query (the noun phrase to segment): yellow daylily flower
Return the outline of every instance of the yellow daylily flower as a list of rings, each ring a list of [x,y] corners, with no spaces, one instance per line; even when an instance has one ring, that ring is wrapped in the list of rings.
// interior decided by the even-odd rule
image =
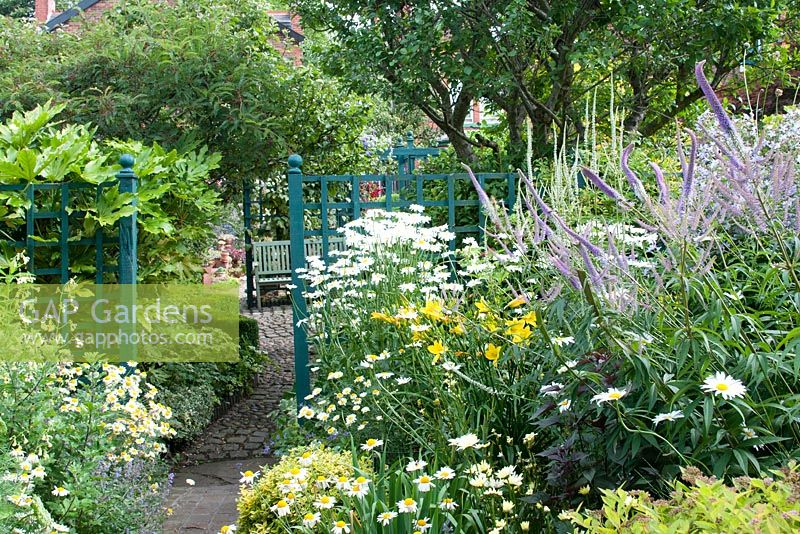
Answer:
[[[485,301],[482,300],[475,303],[475,306],[480,313],[490,313],[491,310],[485,302]]]
[[[442,305],[438,301],[432,300],[428,300],[423,308],[419,309],[421,313],[433,320],[440,320],[444,317]]]
[[[505,332],[506,334],[512,336],[513,343],[519,343],[527,339],[532,335],[532,331],[526,324],[525,320],[514,320],[512,321],[505,321],[508,328]]]
[[[391,324],[398,324],[399,320],[396,318],[384,313],[380,312],[371,312],[371,318],[375,320],[379,320]]]
[[[498,326],[495,321],[494,319],[489,319],[485,321],[484,321],[483,325],[486,329],[488,332],[492,333],[498,330]]]
[[[528,300],[523,296],[518,296],[509,302],[506,307],[509,308],[514,309],[522,306],[528,303]]]
[[[528,324],[530,327],[535,328],[538,324],[537,320],[537,316],[535,311],[530,311],[521,317],[521,320]]]
[[[441,355],[445,353],[447,349],[441,342],[437,340],[432,344],[427,347],[427,349],[430,353],[434,355],[434,360],[433,358],[432,364],[436,364],[441,357]]]
[[[450,329],[451,333],[459,335],[463,335],[466,331],[462,324],[458,323]]]
[[[490,343],[488,344],[484,353],[485,358],[490,361],[497,365],[497,361],[498,361],[500,357],[502,352],[502,348]]]

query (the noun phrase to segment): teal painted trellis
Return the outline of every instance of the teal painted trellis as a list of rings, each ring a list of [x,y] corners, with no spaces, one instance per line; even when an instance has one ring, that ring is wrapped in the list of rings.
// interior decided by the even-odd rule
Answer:
[[[29,259],[27,270],[37,278],[51,277],[65,284],[74,272],[70,269],[71,249],[78,247],[95,247],[95,284],[106,284],[106,274],[116,274],[118,284],[136,285],[137,273],[137,211],[119,220],[116,239],[112,239],[99,227],[93,236],[76,239],[70,235],[76,220],[86,216],[86,212],[69,208],[71,200],[83,192],[94,193],[97,202],[101,199],[106,189],[118,185],[120,193],[134,194],[133,206],[136,207],[135,195],[138,188],[138,179],[133,170],[134,158],[126,153],[120,159],[121,170],[116,174],[116,179],[99,184],[76,182],[14,184],[0,184],[0,192],[19,192],[26,200],[24,238],[20,238],[0,239],[14,248],[25,251]],[[58,221],[58,239],[45,241],[36,238],[37,221]],[[57,265],[37,266],[37,249],[49,248],[59,248]],[[109,246],[118,246],[117,266],[106,264],[105,249]],[[36,209],[42,195],[47,196],[55,209]]]
[[[388,210],[403,209],[415,204],[428,208],[447,208],[447,223],[449,230],[457,234],[475,234],[481,236],[485,225],[485,217],[477,198],[455,198],[459,182],[470,182],[469,174],[340,175],[307,176],[302,174],[302,158],[298,155],[291,155],[288,160],[290,248],[292,279],[293,320],[296,391],[298,406],[302,405],[310,390],[309,348],[307,334],[301,324],[308,314],[305,300],[302,296],[304,289],[297,270],[306,266],[304,241],[308,238],[321,238],[323,258],[328,256],[330,238],[338,235],[337,227],[342,222],[340,217],[331,217],[330,212],[338,213],[347,212],[351,220],[359,218],[364,210],[378,208]],[[516,200],[516,175],[512,173],[482,173],[475,176],[484,189],[491,182],[504,182],[506,191],[504,202],[507,207],[513,206]],[[476,214],[477,220],[472,224],[457,225],[456,210],[470,207]],[[446,199],[426,199],[426,193],[434,183],[444,184],[446,188]],[[305,225],[308,212],[319,212],[319,228],[307,229]],[[368,189],[376,189],[382,193],[381,198],[363,200],[361,192],[364,185]],[[349,190],[350,195],[334,195],[345,198],[331,198],[330,187]],[[310,188],[318,198],[307,202],[305,193]],[[449,245],[453,250],[457,243],[454,239]],[[337,226],[331,227],[331,218]],[[397,190],[402,191],[402,195],[395,194]]]
[[[397,145],[384,152],[383,157],[388,159],[390,157],[395,159],[397,163],[399,175],[412,174],[416,171],[416,164],[418,160],[423,160],[430,156],[440,155],[441,149],[433,147],[416,147],[413,132],[406,133],[406,144],[404,147],[401,139],[398,140]]]

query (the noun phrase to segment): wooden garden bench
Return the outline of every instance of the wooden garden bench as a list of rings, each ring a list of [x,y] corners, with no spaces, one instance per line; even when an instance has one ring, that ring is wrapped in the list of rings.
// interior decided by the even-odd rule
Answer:
[[[262,289],[274,288],[279,289],[284,287],[291,282],[290,240],[282,241],[266,241],[253,243],[253,268],[257,307],[261,309],[261,301]],[[318,239],[308,239],[304,241],[305,256],[323,256],[322,241]],[[345,250],[345,239],[341,237],[332,237],[328,239],[329,251],[336,250]]]

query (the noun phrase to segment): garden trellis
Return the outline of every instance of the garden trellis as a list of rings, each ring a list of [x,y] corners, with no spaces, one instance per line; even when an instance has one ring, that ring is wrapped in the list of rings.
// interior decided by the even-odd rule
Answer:
[[[307,334],[300,322],[308,315],[303,295],[303,284],[298,277],[297,269],[306,267],[305,252],[309,239],[320,242],[321,257],[327,257],[333,248],[330,242],[340,236],[338,229],[348,222],[360,218],[365,211],[372,209],[394,210],[406,209],[415,204],[423,207],[430,212],[440,211],[441,223],[458,236],[471,235],[482,237],[486,219],[467,173],[374,175],[303,175],[301,168],[303,160],[300,155],[291,155],[288,161],[290,257],[294,311],[294,351],[297,400],[300,404],[310,392],[309,354]],[[513,206],[516,199],[516,175],[512,173],[480,173],[475,176],[483,188],[494,188],[495,198],[502,198],[507,207]],[[251,190],[246,186],[244,194],[248,304],[253,307],[253,242],[252,237]],[[456,248],[456,239],[450,242],[451,251]]]
[[[134,158],[126,154],[120,158],[121,169],[116,175],[116,179],[98,184],[79,182],[9,184],[0,185],[0,193],[20,193],[24,199],[25,224],[0,241],[16,249],[23,249],[30,260],[26,269],[36,277],[55,277],[63,284],[69,281],[74,272],[71,268],[71,250],[80,247],[87,249],[94,248],[95,284],[107,283],[107,274],[116,274],[118,284],[135,284],[137,277],[137,215],[135,195],[138,187],[138,179],[133,170]],[[96,204],[100,203],[105,191],[117,185],[120,193],[134,195],[131,213],[121,218],[116,226],[116,236],[110,235],[99,226],[92,237],[81,237],[78,232],[73,233],[79,220],[86,217],[86,211],[70,209],[71,201],[81,194],[94,194]],[[58,248],[57,265],[39,266],[38,250]],[[49,230],[56,230],[56,237],[49,235],[46,240],[36,234],[38,221],[44,221]],[[117,265],[106,263],[107,249],[117,247]],[[47,225],[47,221],[58,221],[57,225],[53,224]]]

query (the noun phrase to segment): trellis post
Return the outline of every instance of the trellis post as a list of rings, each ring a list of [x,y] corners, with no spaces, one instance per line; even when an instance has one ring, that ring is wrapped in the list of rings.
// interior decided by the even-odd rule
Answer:
[[[137,214],[138,201],[136,196],[138,189],[138,178],[132,169],[135,162],[133,155],[123,154],[118,161],[123,168],[116,174],[120,193],[134,195],[131,204],[133,211],[131,215],[121,218],[119,222],[119,248],[118,270],[119,284],[123,285],[121,297],[122,304],[132,310],[136,300],[136,286],[138,274],[138,266],[137,247],[138,243]],[[136,330],[135,323],[127,323],[124,327],[124,331],[128,336],[128,342],[120,345],[120,354],[123,362],[136,360],[137,348],[132,338]]]
[[[305,403],[305,397],[310,394],[309,352],[307,334],[303,324],[308,315],[304,292],[304,282],[300,280],[298,270],[305,267],[303,185],[303,177],[301,168],[303,161],[301,156],[294,154],[288,158],[289,219],[290,241],[290,262],[292,282],[293,320],[295,375],[295,387],[298,409]]]
[[[252,240],[252,216],[251,212],[252,194],[252,182],[246,178],[243,187],[243,210],[245,251],[247,304],[249,310],[256,306],[254,291],[255,293],[254,280],[253,249]]]
[[[123,168],[115,175],[119,182],[119,191],[124,194],[128,193],[134,196],[132,203],[134,210],[131,215],[121,218],[119,222],[119,284],[136,284],[138,272],[137,249],[137,215],[136,211],[138,204],[136,196],[138,189],[138,178],[132,169],[135,162],[134,157],[129,154],[123,154],[118,161]]]

